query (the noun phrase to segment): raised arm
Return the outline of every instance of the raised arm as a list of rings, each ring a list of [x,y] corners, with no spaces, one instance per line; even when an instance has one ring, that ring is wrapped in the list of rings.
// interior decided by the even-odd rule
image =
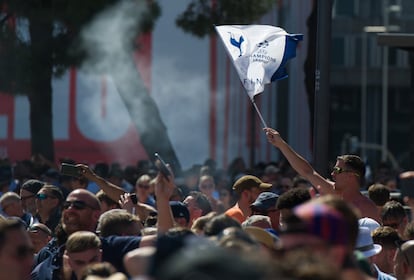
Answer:
[[[125,193],[126,193],[122,188],[108,181],[94,173],[87,165],[81,164],[77,164],[76,166],[81,169],[81,174],[90,181],[94,182],[110,197],[113,201],[117,201],[121,198],[119,197]]]
[[[321,194],[332,193],[334,192],[334,187],[333,183],[324,178],[317,172],[313,168],[310,163],[295,151],[283,140],[278,131],[274,129],[270,128],[264,128],[268,141],[274,146],[278,148],[288,161],[289,163],[296,172],[311,182],[311,184],[317,188]]]
[[[172,195],[176,186],[174,184],[173,176],[169,176],[167,181],[164,175],[159,172],[156,178],[155,190],[155,194],[157,199],[157,210],[158,212],[157,231],[159,235],[164,233],[174,226],[174,220],[171,208],[169,202],[170,198]]]

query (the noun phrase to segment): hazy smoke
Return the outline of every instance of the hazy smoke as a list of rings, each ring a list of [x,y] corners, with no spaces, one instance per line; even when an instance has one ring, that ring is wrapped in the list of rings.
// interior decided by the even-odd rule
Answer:
[[[105,10],[95,17],[90,24],[83,29],[81,33],[82,49],[86,51],[87,57],[80,70],[82,77],[78,76],[78,82],[87,93],[81,96],[83,102],[78,102],[85,117],[82,124],[86,129],[90,130],[102,140],[112,141],[123,135],[134,117],[127,109],[129,105],[136,101],[140,98],[136,91],[143,91],[147,94],[136,68],[127,67],[126,62],[131,62],[133,57],[134,43],[137,37],[139,24],[142,15],[147,9],[143,1],[118,1],[115,5]],[[117,158],[110,160],[124,162],[120,153]],[[119,84],[122,84],[122,95],[119,91]]]

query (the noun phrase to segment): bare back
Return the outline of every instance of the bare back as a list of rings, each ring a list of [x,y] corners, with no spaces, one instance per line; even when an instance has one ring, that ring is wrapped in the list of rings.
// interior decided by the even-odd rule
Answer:
[[[350,203],[359,210],[360,213],[358,213],[361,219],[363,217],[368,217],[374,219],[378,222],[380,222],[380,218],[379,216],[378,209],[373,201],[371,200],[367,197],[361,194],[360,194],[353,197],[347,199],[343,198]]]

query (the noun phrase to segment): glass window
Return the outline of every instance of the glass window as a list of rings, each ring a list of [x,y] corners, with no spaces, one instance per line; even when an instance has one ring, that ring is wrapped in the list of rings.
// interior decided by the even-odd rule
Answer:
[[[355,8],[355,4],[353,0],[337,0],[334,5],[335,13],[336,15],[343,16],[353,16],[354,14]]]
[[[345,42],[344,38],[335,37],[332,39],[331,58],[332,64],[338,66],[344,65],[344,64],[345,58],[344,60],[345,54]]]

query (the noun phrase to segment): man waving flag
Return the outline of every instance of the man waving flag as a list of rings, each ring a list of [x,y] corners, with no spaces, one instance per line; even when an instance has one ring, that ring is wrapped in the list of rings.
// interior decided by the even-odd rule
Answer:
[[[296,56],[296,48],[298,41],[303,39],[303,34],[289,34],[281,28],[268,25],[223,25],[215,27],[218,32],[229,54],[238,73],[242,83],[252,101],[254,102],[254,96],[262,92],[265,84],[287,77],[285,66],[288,60]]]

